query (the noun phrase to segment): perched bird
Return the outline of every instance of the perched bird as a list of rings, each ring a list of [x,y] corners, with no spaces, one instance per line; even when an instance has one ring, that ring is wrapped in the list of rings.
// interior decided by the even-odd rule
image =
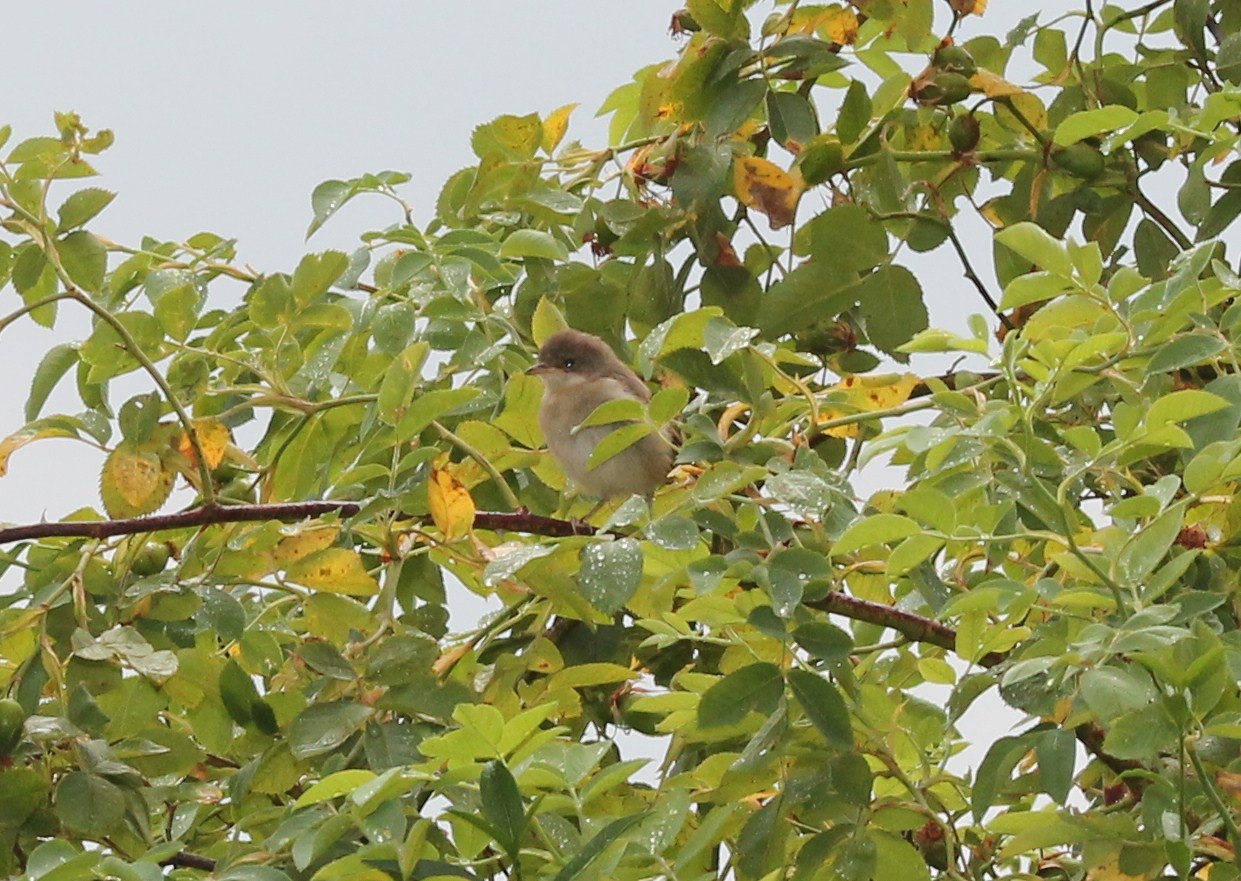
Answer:
[[[610,433],[629,423],[617,423],[577,428],[599,405],[622,397],[645,403],[650,401],[651,393],[634,371],[624,364],[604,341],[594,335],[570,329],[555,332],[540,349],[538,363],[527,372],[540,377],[546,386],[538,417],[550,450],[569,478],[584,491],[603,500],[635,494],[649,496],[666,480],[675,454],[670,434],[651,433],[590,470],[586,464],[597,445]]]

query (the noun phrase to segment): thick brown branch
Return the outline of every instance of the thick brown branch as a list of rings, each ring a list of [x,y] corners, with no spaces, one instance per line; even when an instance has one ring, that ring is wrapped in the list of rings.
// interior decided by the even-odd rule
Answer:
[[[523,511],[510,513],[506,512],[479,512],[475,515],[474,524],[476,528],[494,531],[509,531],[553,537],[562,537],[597,534],[599,530],[586,522],[574,520],[566,520],[538,515]]]
[[[359,503],[340,501],[310,501],[302,502],[226,506],[222,505],[208,505],[177,513],[116,520],[49,522],[22,525],[0,530],[0,544],[32,539],[55,537],[81,537],[99,539],[115,536],[137,534],[162,530],[228,523],[274,520],[294,521],[334,512],[346,517],[356,514],[360,509]]]
[[[822,599],[806,604],[822,611],[889,628],[896,631],[912,641],[933,645],[956,652],[956,630],[933,620],[885,605],[853,597],[843,593],[833,591]],[[996,665],[1005,659],[1006,655],[992,652],[982,657],[977,663],[988,668]]]
[[[161,861],[159,865],[176,868],[188,868],[211,872],[215,871],[217,865],[215,859],[187,852],[181,851]]]

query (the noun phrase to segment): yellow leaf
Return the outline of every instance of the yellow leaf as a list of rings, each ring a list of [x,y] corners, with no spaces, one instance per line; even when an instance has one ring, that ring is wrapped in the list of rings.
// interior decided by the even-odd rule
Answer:
[[[988,0],[949,0],[951,7],[961,15],[966,15],[973,14],[981,17],[986,11]]]
[[[312,554],[330,547],[339,534],[339,528],[334,526],[311,526],[297,531],[281,539],[272,553],[273,561],[280,567],[285,567]]]
[[[227,427],[213,419],[196,419],[191,422],[209,468],[216,469],[223,460],[231,444],[231,436]],[[197,469],[197,459],[188,433],[180,432],[177,443],[177,450],[190,462],[191,468]]]
[[[1023,94],[1024,90],[996,74],[984,69],[980,68],[968,78],[970,85],[992,98]]]
[[[779,229],[792,223],[797,203],[804,189],[804,184],[799,171],[786,172],[770,161],[757,157],[745,157],[737,160],[734,165],[734,181],[737,197],[742,203],[768,216],[772,229]]]
[[[59,437],[77,437],[74,433],[67,429],[50,427],[38,428],[26,427],[0,441],[0,478],[7,474],[8,461],[12,453],[23,446],[37,439]]]
[[[101,473],[100,494],[106,510],[111,517],[124,518],[140,516],[151,513],[160,507],[171,492],[175,472],[165,469],[160,456],[150,449],[143,449],[123,441],[106,459]]]
[[[559,108],[551,113],[542,122],[542,147],[549,155],[553,152],[563,138],[566,131],[571,113],[579,106],[576,102]]]
[[[475,514],[475,505],[468,491],[446,465],[442,467],[433,467],[428,488],[428,499],[432,520],[447,539],[456,539],[468,534],[473,526]]]
[[[358,596],[368,596],[378,593],[378,584],[375,578],[368,573],[359,555],[354,551],[343,548],[329,548],[309,555],[288,567],[285,578],[290,582],[325,592]]]
[[[826,390],[830,393],[829,403],[819,409],[820,424],[849,415],[887,409],[904,403],[921,380],[916,375],[907,373],[866,376],[851,376]],[[823,433],[834,437],[851,438],[861,437],[861,422],[824,428]]]
[[[821,33],[831,42],[843,45],[851,45],[857,40],[859,24],[857,16],[852,9],[841,7],[833,7],[820,24]]]
[[[859,23],[856,15],[853,10],[838,4],[833,4],[826,6],[805,6],[797,8],[789,27],[789,32],[812,34],[817,31],[822,38],[828,41],[843,45],[851,45],[856,41]]]
[[[0,441],[0,476],[7,474],[8,461],[12,453],[16,450],[39,437],[39,432],[30,430],[22,430],[7,437]]]

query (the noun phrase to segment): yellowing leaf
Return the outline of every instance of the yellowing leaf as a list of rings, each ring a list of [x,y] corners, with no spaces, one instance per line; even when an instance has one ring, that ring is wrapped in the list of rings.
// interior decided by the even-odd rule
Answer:
[[[576,102],[561,107],[549,114],[542,122],[542,147],[548,154],[552,153],[559,144],[567,130],[570,114],[579,106]]]
[[[56,437],[75,437],[75,433],[68,429],[51,427],[37,428],[27,427],[5,438],[0,441],[0,477],[4,476],[7,472],[9,458],[14,451],[37,439]]]
[[[22,430],[7,437],[0,441],[0,476],[4,476],[7,472],[9,458],[14,451],[39,437],[38,431]]]
[[[734,181],[737,197],[742,203],[768,216],[772,229],[779,229],[792,223],[795,210],[805,185],[798,171],[786,172],[770,161],[757,157],[745,157],[737,160],[734,165]]]
[[[227,427],[214,419],[196,419],[192,423],[208,467],[213,470],[222,462],[231,443],[231,436]],[[183,432],[178,436],[177,449],[190,463],[193,469],[197,469],[197,458],[188,433]]]
[[[843,45],[851,45],[856,41],[859,23],[856,15],[853,10],[838,4],[832,4],[827,6],[805,6],[797,8],[789,28],[789,32],[812,34],[817,31],[823,39]]]
[[[851,45],[857,40],[859,24],[858,18],[852,9],[841,7],[832,7],[819,26],[822,34],[829,41],[843,45]]]
[[[151,513],[160,507],[171,492],[175,472],[165,469],[159,455],[148,449],[143,449],[128,443],[121,443],[105,460],[100,479],[100,494],[106,510],[111,517],[118,518],[136,517]]]
[[[912,391],[921,381],[916,375],[907,373],[866,376],[850,376],[828,390],[832,402],[820,408],[819,415],[820,424],[849,415],[886,409],[900,405],[908,399]],[[823,433],[834,437],[851,438],[861,437],[861,422],[824,428]]]
[[[459,538],[469,533],[473,526],[475,513],[475,505],[468,491],[447,467],[433,467],[428,488],[428,499],[431,515],[434,523],[447,539]]]
[[[949,0],[950,5],[955,11],[961,15],[966,15],[973,14],[981,17],[986,11],[988,0]]]
[[[980,68],[969,78],[970,85],[992,98],[1023,94],[1024,90],[1000,76],[987,70]]]
[[[343,548],[329,548],[309,555],[287,568],[285,578],[290,582],[325,592],[358,596],[368,596],[378,593],[378,582],[367,572],[359,555],[354,551]]]
[[[285,567],[312,554],[330,547],[340,532],[337,526],[313,526],[298,531],[281,539],[272,553],[273,561],[280,567]]]

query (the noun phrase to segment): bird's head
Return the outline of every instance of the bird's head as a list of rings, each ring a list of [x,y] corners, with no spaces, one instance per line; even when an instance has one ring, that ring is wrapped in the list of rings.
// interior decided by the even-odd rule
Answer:
[[[601,338],[579,331],[568,329],[556,332],[546,340],[540,351],[537,363],[528,370],[528,374],[540,376],[549,389],[565,388],[605,377],[625,368],[609,346]]]

